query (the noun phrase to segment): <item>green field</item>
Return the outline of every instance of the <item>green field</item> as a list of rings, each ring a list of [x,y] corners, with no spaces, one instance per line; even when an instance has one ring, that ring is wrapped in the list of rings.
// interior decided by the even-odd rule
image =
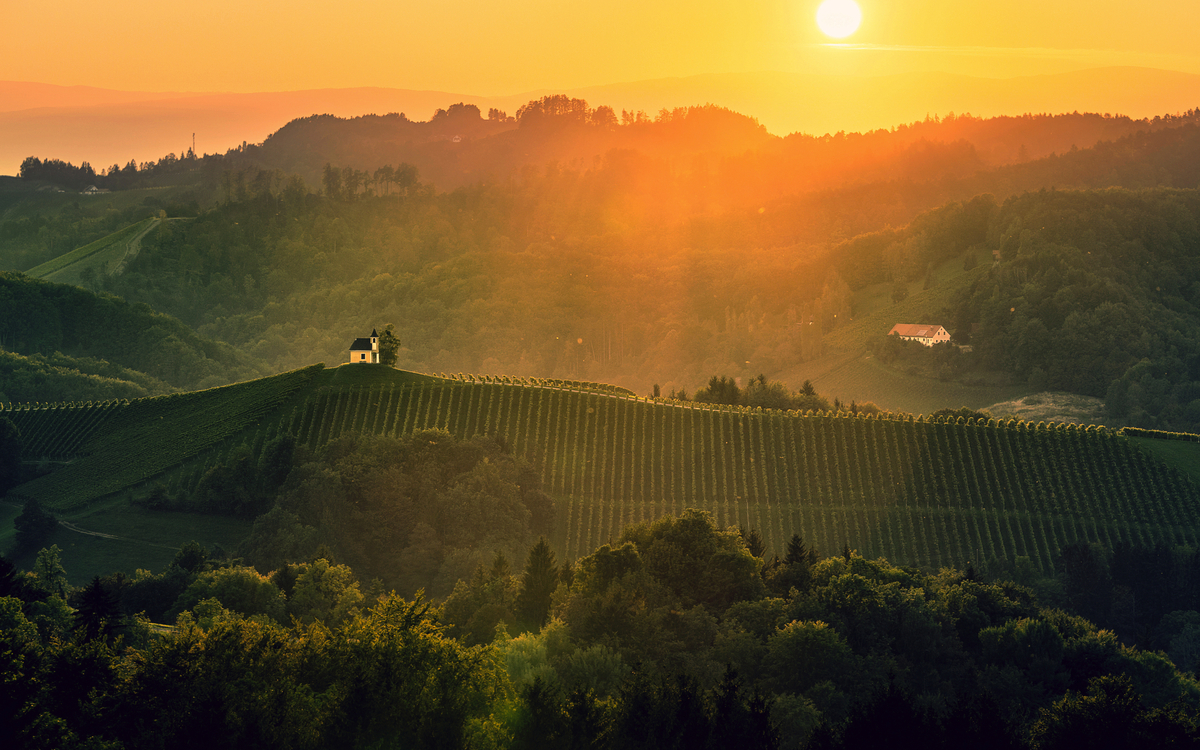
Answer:
[[[113,269],[123,260],[131,242],[158,222],[156,218],[147,218],[93,242],[73,250],[47,262],[27,270],[25,275],[60,283],[79,284],[84,270],[90,267],[99,272],[102,264],[107,264],[106,268]]]
[[[557,501],[557,528],[551,542],[562,557],[575,560],[620,535],[626,525],[695,507],[710,511],[721,525],[760,529],[769,550],[780,553],[793,532],[828,554],[848,545],[866,555],[929,568],[1026,557],[1045,574],[1054,571],[1059,548],[1071,542],[1200,545],[1200,493],[1195,479],[1135,441],[1103,428],[1006,421],[938,421],[899,415],[799,414],[641,399],[597,384],[473,377],[435,378],[369,365],[348,365],[328,370],[314,368],[221,389],[132,402],[82,444],[98,450],[46,477],[18,488],[18,494],[38,495],[59,512],[79,518],[85,511],[109,507],[114,493],[129,493],[148,480],[166,481],[172,493],[191,490],[208,467],[241,445],[257,454],[271,437],[285,430],[313,449],[350,432],[396,436],[435,426],[462,437],[491,433],[541,469],[544,487]],[[52,408],[13,413],[36,435],[39,417],[53,418]]]
[[[882,285],[863,291],[871,293],[870,299],[860,299],[860,306],[871,312],[857,313],[849,324],[840,326],[824,336],[823,343],[827,352],[857,352],[867,348],[872,340],[886,335],[896,323],[928,323],[949,326],[949,321],[941,320],[958,291],[987,274],[990,264],[982,264],[969,271],[961,271],[961,258],[945,262],[934,273],[936,284],[927,290],[913,292],[903,301],[897,304],[885,304],[878,301]]]
[[[957,293],[987,272],[989,265],[984,263],[968,271],[962,270],[963,261],[961,257],[946,261],[932,271],[932,288],[923,291],[923,281],[912,282],[909,296],[897,305],[891,302],[891,284],[878,284],[857,291],[852,298],[853,320],[826,334],[821,341],[826,355],[776,373],[772,377],[795,387],[810,379],[820,393],[845,402],[872,402],[887,410],[926,414],[946,408],[968,407],[978,409],[1026,395],[1030,391],[1024,386],[1000,385],[972,385],[911,375],[881,363],[866,352],[872,341],[884,337],[896,323],[922,323],[947,324],[944,313]]]
[[[819,393],[845,402],[872,402],[884,409],[919,414],[929,414],[944,408],[966,407],[980,409],[999,402],[1011,400],[1028,393],[1028,388],[1021,386],[975,386],[907,374],[881,363],[870,354],[857,353],[831,356],[798,366],[781,374],[780,379],[793,384],[811,380]]]
[[[81,513],[61,515],[60,519],[73,527],[59,525],[43,546],[57,545],[62,552],[61,559],[72,585],[85,585],[92,576],[120,570],[132,575],[137,567],[157,572],[169,565],[178,549],[189,541],[196,541],[211,549],[215,545],[231,551],[250,530],[251,522],[225,517],[187,513],[162,513],[131,506],[123,500],[115,500]],[[0,504],[0,518],[9,534],[0,537],[0,547],[11,546],[11,520],[21,509],[11,504]],[[34,558],[16,560],[23,568],[31,566]]]

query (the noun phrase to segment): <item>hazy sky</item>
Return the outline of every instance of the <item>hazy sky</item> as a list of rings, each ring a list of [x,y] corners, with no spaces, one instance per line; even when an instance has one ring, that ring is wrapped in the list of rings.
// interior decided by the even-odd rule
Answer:
[[[443,90],[488,95],[710,73],[761,71],[868,73],[937,70],[999,77],[1112,65],[1135,65],[1200,73],[1195,33],[1200,27],[1200,0],[861,0],[863,25],[839,47],[831,47],[814,22],[818,0],[520,0],[508,3],[478,0],[207,0],[203,3],[171,0],[0,0],[0,18],[6,33],[0,49],[0,80],[162,91],[255,91],[364,86]]]

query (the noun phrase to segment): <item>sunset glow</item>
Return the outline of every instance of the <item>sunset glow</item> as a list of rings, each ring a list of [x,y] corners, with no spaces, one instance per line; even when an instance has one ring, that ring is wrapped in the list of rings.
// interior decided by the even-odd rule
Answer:
[[[1195,107],[1193,75],[1200,75],[1200,55],[1193,40],[1195,0],[1165,0],[1151,4],[1120,0],[1098,5],[1087,0],[963,3],[959,0],[771,0],[766,3],[586,1],[567,5],[525,0],[501,6],[481,0],[413,5],[370,0],[349,4],[298,2],[282,13],[276,5],[212,0],[201,14],[181,0],[115,0],[110,4],[17,2],[5,8],[6,28],[53,30],[53,46],[37,33],[13,33],[0,48],[0,81],[115,90],[58,89],[23,96],[0,89],[0,174],[10,173],[32,151],[106,162],[154,158],[195,141],[202,152],[260,140],[293,117],[324,111],[341,116],[398,111],[421,120],[455,100],[511,112],[533,97],[552,90],[621,109],[649,111],[712,102],[758,118],[773,133],[859,131],[886,127],[950,111],[985,116],[1046,111],[1109,111],[1145,118]],[[50,122],[51,109],[144,100],[135,92],[157,92],[150,110],[92,111],[79,123]],[[181,94],[221,94],[218,102]],[[1158,77],[1134,80],[1138,71]]]
[[[767,3],[598,1],[558,4],[529,0],[502,5],[473,0],[451,3],[410,4],[369,0],[348,4],[297,2],[282,12],[277,5],[212,0],[202,13],[180,0],[114,0],[113,4],[10,2],[5,9],[5,28],[53,30],[55,43],[47,46],[39,33],[13,33],[0,48],[0,79],[148,91],[272,91],[357,86],[379,86],[496,95],[662,78],[760,70],[884,74],[914,70],[1004,77],[1112,65],[1132,65],[1200,73],[1200,59],[1194,42],[1195,0],[1164,0],[1152,4],[1121,0],[1100,4],[1083,0],[964,3],[957,0],[918,0],[860,3],[866,26],[859,27],[852,40],[885,52],[855,52],[846,71],[844,61],[810,48],[831,39],[814,21],[821,0],[773,0]]]

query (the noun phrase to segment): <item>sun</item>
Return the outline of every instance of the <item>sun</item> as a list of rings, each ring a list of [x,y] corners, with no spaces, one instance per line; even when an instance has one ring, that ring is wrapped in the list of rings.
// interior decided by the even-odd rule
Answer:
[[[825,0],[819,7],[816,14],[817,25],[827,36],[839,39],[844,38],[854,33],[858,28],[862,19],[862,14],[860,8],[854,0]]]

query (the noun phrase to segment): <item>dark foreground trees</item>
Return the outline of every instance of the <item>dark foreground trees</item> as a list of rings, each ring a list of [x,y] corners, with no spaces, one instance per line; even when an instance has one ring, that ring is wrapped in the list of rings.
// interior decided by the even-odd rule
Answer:
[[[429,615],[427,604],[387,596],[333,629],[320,622],[287,626],[247,619],[212,605],[200,609],[200,618],[184,616],[172,633],[135,650],[115,648],[96,638],[39,642],[36,630],[9,599],[0,599],[0,654],[4,655],[0,707],[8,709],[6,724],[22,747],[77,747],[90,736],[90,747],[187,748],[235,747],[292,748],[400,746],[418,748],[463,747],[491,708],[499,685],[495,665],[480,649],[470,649],[445,636]]]
[[[572,564],[558,565],[548,544],[533,544],[521,569],[499,551],[439,607],[382,593],[377,584],[360,585],[350,568],[323,558],[288,563],[267,575],[227,560],[213,559],[189,544],[170,568],[180,584],[174,628],[153,634],[144,621],[125,616],[110,630],[112,578],[96,579],[82,592],[67,590],[53,551],[40,555],[37,570],[19,584],[10,577],[0,601],[0,704],[22,747],[209,747],[760,748],[860,748],[884,746],[1014,748],[1192,746],[1199,740],[1200,684],[1161,654],[1128,647],[1084,619],[1040,604],[1028,589],[944,570],[935,575],[863,558],[851,550],[823,560],[797,536],[783,561],[765,563],[745,546],[750,533],[718,529],[707,512],[692,511],[627,528],[621,539]],[[140,575],[121,589],[121,603],[153,580]]]

